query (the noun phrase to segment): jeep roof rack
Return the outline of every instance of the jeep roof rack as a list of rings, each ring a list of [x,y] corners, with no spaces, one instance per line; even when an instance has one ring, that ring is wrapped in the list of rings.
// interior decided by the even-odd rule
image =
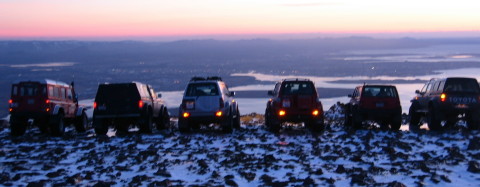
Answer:
[[[302,78],[304,79],[300,78],[291,78],[287,79],[283,79],[283,81],[310,81],[310,79]]]
[[[199,81],[207,80],[203,77],[192,77],[190,81],[190,82]]]
[[[207,77],[207,80],[213,80],[222,81],[222,78],[218,76],[213,76],[211,77]]]

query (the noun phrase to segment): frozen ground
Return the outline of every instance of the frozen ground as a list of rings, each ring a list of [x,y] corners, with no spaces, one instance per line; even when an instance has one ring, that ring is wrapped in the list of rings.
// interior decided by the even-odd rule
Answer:
[[[173,129],[160,131],[147,135],[139,134],[133,131],[126,135],[118,135],[111,129],[108,137],[97,137],[92,130],[84,134],[76,134],[72,128],[63,138],[48,137],[39,133],[37,129],[30,129],[24,137],[10,137],[8,129],[0,132],[0,185],[9,186],[39,185],[52,186],[110,184],[116,186],[148,186],[191,185],[214,186],[222,185],[257,186],[277,186],[320,185],[346,186],[353,185],[382,186],[403,184],[409,186],[477,186],[480,182],[480,135],[478,131],[468,132],[462,127],[441,133],[424,130],[415,133],[407,131],[392,132],[382,131],[376,128],[354,131],[344,129],[341,125],[341,113],[330,110],[328,116],[328,127],[324,133],[313,134],[301,127],[288,127],[277,134],[271,133],[264,128],[262,115],[251,115],[242,117],[242,129],[230,134],[223,134],[213,128],[203,129],[196,133],[182,134]]]

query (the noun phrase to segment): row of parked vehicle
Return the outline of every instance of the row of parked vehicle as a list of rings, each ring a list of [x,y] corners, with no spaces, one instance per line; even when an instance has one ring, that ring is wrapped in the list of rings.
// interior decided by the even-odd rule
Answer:
[[[17,136],[24,134],[30,122],[39,127],[41,132],[50,134],[54,136],[60,136],[64,134],[66,124],[73,124],[78,132],[84,132],[88,127],[88,117],[86,113],[87,108],[79,104],[73,85],[51,80],[40,81],[21,81],[13,84],[9,104],[11,134]],[[166,104],[150,85],[137,82],[130,83],[100,84],[93,105],[93,126],[96,134],[105,135],[110,127],[114,127],[118,132],[126,132],[132,126],[137,126],[140,132],[151,133],[155,128],[160,129],[167,128],[170,123],[170,117]],[[414,130],[418,129],[422,118],[425,118],[430,129],[439,130],[453,126],[459,120],[465,120],[470,130],[479,129],[480,123],[480,87],[476,79],[472,78],[453,78],[435,79],[428,81],[422,89],[416,91],[417,96],[411,100],[412,104],[409,111],[410,129]],[[225,132],[232,132],[234,128],[240,128],[240,113],[238,103],[234,97],[236,92],[231,92],[220,77],[193,77],[187,85],[179,109],[178,130],[184,132],[199,129],[202,125],[219,124]],[[324,129],[324,111],[315,86],[311,80],[305,79],[286,79],[276,83],[273,91],[267,91],[270,98],[267,103],[265,113],[265,125],[272,131],[279,131],[285,122],[304,123],[307,128],[317,132]],[[345,106],[345,126],[360,129],[365,121],[375,121],[384,129],[398,130],[402,123],[402,118],[400,100],[396,87],[392,85],[362,85],[355,88],[352,94],[348,95],[351,99]]]

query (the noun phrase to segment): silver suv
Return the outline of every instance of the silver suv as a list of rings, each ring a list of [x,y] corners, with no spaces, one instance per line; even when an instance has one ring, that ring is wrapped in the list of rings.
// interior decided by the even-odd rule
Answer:
[[[187,132],[192,129],[196,130],[200,128],[200,125],[220,124],[224,132],[231,133],[234,128],[240,128],[240,113],[238,108],[238,104],[234,99],[235,92],[230,92],[227,86],[220,77],[209,77],[205,78],[201,77],[193,77],[186,88],[182,102],[179,108],[179,116],[178,127],[181,132]]]

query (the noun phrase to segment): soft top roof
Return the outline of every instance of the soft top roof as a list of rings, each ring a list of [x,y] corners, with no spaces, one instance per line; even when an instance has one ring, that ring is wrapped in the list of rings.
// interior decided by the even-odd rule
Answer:
[[[58,85],[68,87],[70,87],[70,85],[64,82],[52,80],[50,79],[39,79],[41,80],[36,80],[20,81],[16,81],[12,84],[29,83],[37,83],[41,84]]]

